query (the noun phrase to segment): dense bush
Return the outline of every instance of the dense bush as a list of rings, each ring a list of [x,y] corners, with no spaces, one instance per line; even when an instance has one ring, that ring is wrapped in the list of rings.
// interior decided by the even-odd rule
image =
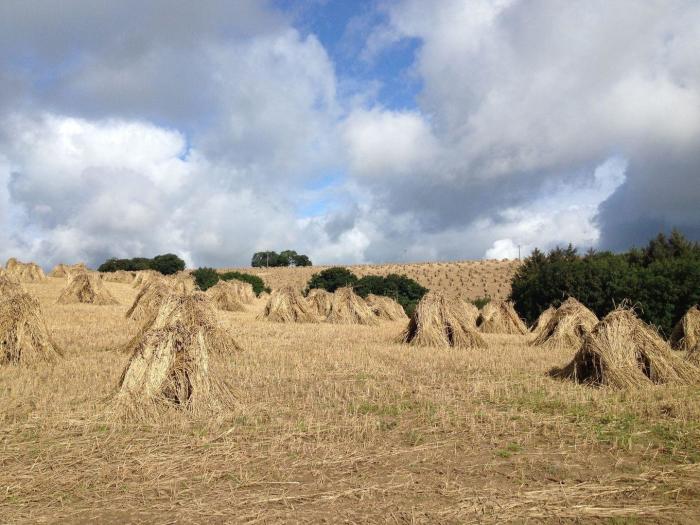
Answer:
[[[654,239],[644,249],[634,249],[622,254],[590,251],[581,257],[571,245],[565,249],[557,248],[546,255],[537,249],[525,261],[513,279],[511,296],[519,313],[530,323],[550,304],[559,305],[567,296],[573,296],[594,311],[600,318],[624,300],[629,300],[644,320],[655,325],[668,335],[673,326],[691,306],[700,301],[700,246],[687,240],[676,230],[668,238],[661,234]]]
[[[121,270],[130,271],[154,270],[166,275],[173,274],[185,269],[185,263],[181,258],[174,254],[166,254],[157,256],[152,259],[140,257],[125,259],[110,258],[98,267],[98,271],[103,272],[113,272]]]
[[[271,289],[265,285],[263,279],[257,276],[249,274],[233,271],[222,273],[219,277],[224,280],[230,280],[234,279],[249,283],[253,286],[253,290],[257,297],[264,292],[270,293]]]
[[[216,284],[220,278],[219,273],[215,269],[206,267],[202,267],[193,271],[192,275],[198,288],[203,291],[205,291]]]
[[[279,253],[273,251],[257,252],[252,256],[251,266],[256,267],[278,267],[301,266],[311,266],[312,262],[307,255],[299,254],[293,250],[286,250]]]
[[[308,290],[316,288],[324,289],[332,293],[339,288],[350,285],[354,285],[357,281],[357,277],[347,269],[342,267],[332,267],[324,270],[318,273],[313,275],[307,285]]]
[[[411,315],[415,307],[427,290],[415,281],[404,275],[391,274],[386,276],[366,276],[359,279],[348,269],[340,267],[334,267],[322,271],[317,274],[313,275],[307,286],[307,289],[321,288],[331,292],[343,286],[352,286],[357,294],[364,298],[371,294],[386,296],[396,300],[403,307],[407,314]]]

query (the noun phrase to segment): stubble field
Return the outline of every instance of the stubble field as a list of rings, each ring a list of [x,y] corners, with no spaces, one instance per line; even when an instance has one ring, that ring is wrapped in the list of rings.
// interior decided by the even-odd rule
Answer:
[[[547,352],[528,346],[526,337],[485,335],[490,348],[479,351],[420,349],[396,344],[403,323],[384,323],[379,327],[315,324],[281,325],[254,319],[264,305],[260,300],[242,313],[219,313],[220,319],[235,335],[243,350],[229,355],[235,402],[212,418],[198,419],[173,409],[147,421],[121,421],[109,416],[109,398],[129,357],[112,350],[133,336],[139,326],[123,317],[137,291],[127,284],[105,283],[121,304],[117,306],[67,306],[54,304],[66,280],[50,278],[46,283],[23,285],[39,298],[51,333],[66,354],[56,365],[0,368],[0,523],[270,523],[274,522],[379,523],[697,523],[700,519],[700,407],[698,387],[659,386],[636,391],[596,389],[548,378],[546,371],[571,359],[571,351]]]

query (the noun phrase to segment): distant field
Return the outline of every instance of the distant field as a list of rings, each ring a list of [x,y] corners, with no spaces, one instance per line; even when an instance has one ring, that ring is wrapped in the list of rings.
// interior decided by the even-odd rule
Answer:
[[[450,297],[458,297],[470,300],[486,296],[496,299],[505,299],[510,293],[510,282],[521,262],[514,260],[481,260],[477,261],[466,261],[371,265],[350,265],[344,266],[360,277],[367,275],[387,275],[393,273],[404,274],[431,290],[441,291]],[[311,276],[330,266],[315,266],[295,268],[226,268],[259,276],[273,289],[288,285],[301,289],[305,287]]]

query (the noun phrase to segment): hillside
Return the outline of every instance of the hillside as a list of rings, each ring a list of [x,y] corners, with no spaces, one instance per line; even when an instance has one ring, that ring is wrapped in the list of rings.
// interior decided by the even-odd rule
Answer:
[[[440,291],[451,297],[459,297],[471,300],[485,296],[497,299],[505,299],[510,291],[510,282],[520,263],[516,260],[474,260],[466,261],[370,265],[353,265],[345,266],[359,276],[372,275],[405,274],[427,288]],[[260,276],[273,290],[287,284],[303,290],[312,275],[331,266],[314,266],[312,267],[286,268],[228,268],[221,271],[234,270]]]

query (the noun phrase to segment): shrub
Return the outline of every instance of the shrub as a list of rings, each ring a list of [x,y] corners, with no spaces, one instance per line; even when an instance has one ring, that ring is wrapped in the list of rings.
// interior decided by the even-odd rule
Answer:
[[[581,257],[571,246],[565,249],[557,248],[546,254],[536,249],[520,268],[513,279],[511,296],[519,313],[531,323],[551,304],[557,306],[569,296],[576,298],[601,318],[624,300],[630,300],[643,320],[658,327],[667,334],[686,311],[700,300],[700,245],[687,241],[679,232],[674,231],[669,238],[659,235],[643,249],[634,249],[622,254],[590,251]]]
[[[253,286],[253,290],[257,297],[264,292],[270,293],[271,289],[265,285],[263,279],[257,276],[249,274],[233,271],[225,272],[218,277],[226,281],[234,279],[249,283]]]
[[[215,269],[206,267],[200,267],[192,272],[192,275],[197,285],[200,290],[205,291],[216,284],[220,278],[219,273]]]
[[[307,286],[307,290],[318,288],[324,289],[332,293],[339,288],[350,285],[354,285],[357,281],[357,277],[346,268],[340,267],[332,267],[324,270],[312,276]]]

